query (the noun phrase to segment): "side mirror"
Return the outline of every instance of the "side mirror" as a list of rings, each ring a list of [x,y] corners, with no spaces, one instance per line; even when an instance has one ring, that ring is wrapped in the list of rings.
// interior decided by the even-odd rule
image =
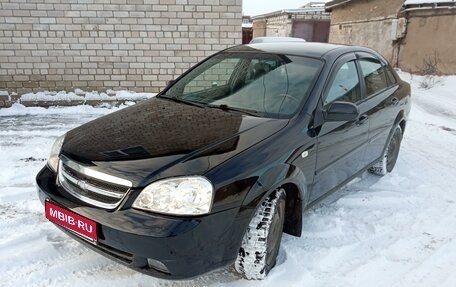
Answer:
[[[169,86],[175,83],[176,80],[171,80],[167,81],[167,86]]]
[[[359,116],[359,112],[358,108],[355,104],[348,102],[341,102],[335,101],[337,102],[332,103],[326,113],[325,120],[328,121],[353,121],[357,120]]]

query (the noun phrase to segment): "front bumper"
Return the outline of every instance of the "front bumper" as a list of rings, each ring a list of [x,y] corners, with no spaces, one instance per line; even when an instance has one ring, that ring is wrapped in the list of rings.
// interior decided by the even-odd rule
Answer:
[[[180,218],[154,214],[128,208],[109,211],[99,208],[86,205],[63,195],[56,184],[55,174],[45,166],[37,175],[37,187],[39,197],[42,203],[49,201],[97,222],[98,234],[98,241],[94,244],[57,225],[61,229],[66,233],[92,249],[104,255],[133,269],[156,277],[168,279],[184,279],[193,277],[230,264],[236,259],[244,231],[248,223],[249,216],[248,212],[239,212],[239,207],[199,217]],[[167,267],[167,273],[148,265],[148,258],[159,261]]]

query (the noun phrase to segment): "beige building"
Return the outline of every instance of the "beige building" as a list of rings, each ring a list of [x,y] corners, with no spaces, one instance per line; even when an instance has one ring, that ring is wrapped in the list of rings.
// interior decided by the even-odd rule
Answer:
[[[414,0],[367,0],[334,0],[326,3],[326,11],[331,12],[331,21],[329,42],[334,43],[368,46],[376,50],[385,56],[392,64],[410,72],[419,73],[456,74],[456,34],[456,1]]]
[[[265,36],[272,37],[296,37],[305,39],[306,41],[321,42],[328,42],[330,18],[330,14],[324,11],[324,2],[311,2],[301,8],[281,10],[253,17],[253,38]]]
[[[406,33],[399,47],[398,66],[407,71],[422,73],[428,73],[432,72],[434,63],[437,69],[432,73],[441,74],[456,74],[456,2],[452,1],[439,3],[433,3],[420,5],[406,3],[413,1],[406,1],[404,8],[401,12],[400,16],[407,19]]]
[[[77,88],[85,90],[127,89],[139,91],[157,92],[166,85],[167,81],[173,79],[199,61],[218,51],[241,43],[242,37],[241,32],[242,0],[55,0],[51,1],[43,0],[26,1],[22,0],[1,0],[0,5],[0,89],[21,94],[26,92],[42,90],[69,90]]]

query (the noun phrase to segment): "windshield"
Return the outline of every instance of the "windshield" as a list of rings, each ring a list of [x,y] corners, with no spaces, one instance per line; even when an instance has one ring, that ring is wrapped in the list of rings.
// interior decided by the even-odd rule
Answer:
[[[233,53],[225,52],[210,58],[192,70],[172,85],[162,96],[209,107],[214,107],[229,110],[234,110],[264,117],[283,118],[292,116],[298,109],[303,101],[307,98],[311,88],[322,66],[322,62],[318,60],[304,57],[257,53],[247,53],[243,52]]]

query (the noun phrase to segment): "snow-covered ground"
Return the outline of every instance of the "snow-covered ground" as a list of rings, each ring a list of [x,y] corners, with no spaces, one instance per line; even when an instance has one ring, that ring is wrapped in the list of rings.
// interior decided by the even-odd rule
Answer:
[[[145,100],[156,95],[153,93],[139,93],[128,91],[122,90],[118,91],[108,90],[105,92],[95,92],[97,91],[88,92],[78,89],[73,92],[60,91],[58,92],[43,92],[29,93],[21,95],[20,100],[22,101],[43,102],[66,101],[86,101],[90,100],[103,101],[120,101],[125,100],[130,101],[134,101]]]
[[[413,81],[413,107],[405,135],[399,160],[393,173],[381,178],[366,173],[313,209],[305,212],[304,233],[300,239],[285,234],[278,264],[266,280],[253,282],[239,278],[228,267],[189,281],[164,281],[136,273],[89,250],[66,236],[44,218],[44,211],[35,194],[34,177],[44,164],[54,138],[72,128],[116,109],[95,108],[86,106],[48,109],[23,107],[18,105],[0,111],[0,286],[204,286],[395,286],[456,286],[456,147],[456,77],[445,77],[434,87],[428,90],[419,89],[420,77],[401,74],[404,79]]]
[[[73,91],[47,91],[27,93],[19,96],[15,93],[10,93],[4,90],[0,90],[0,96],[7,101],[7,107],[14,103],[19,103],[29,107],[48,107],[59,106],[93,105],[107,107],[118,106],[127,103],[133,103],[154,97],[157,93],[141,93],[125,90],[114,91],[109,89],[104,92],[92,91],[84,91],[80,89],[76,89]]]

